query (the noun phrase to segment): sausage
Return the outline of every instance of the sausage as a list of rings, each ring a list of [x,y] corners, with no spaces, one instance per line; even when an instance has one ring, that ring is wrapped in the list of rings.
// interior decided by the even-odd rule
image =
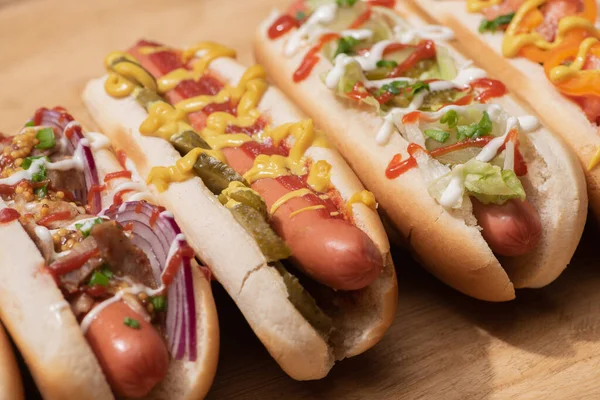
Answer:
[[[158,383],[163,380],[166,375],[169,363],[169,355],[165,342],[156,329],[139,314],[134,311],[122,300],[111,304],[101,311],[91,323],[85,335],[97,358],[114,392],[121,396],[129,398],[139,398],[145,396]],[[126,326],[124,320],[128,317],[139,322],[139,329]]]
[[[292,198],[280,206],[272,216],[271,221],[272,227],[284,240],[292,250],[292,258],[302,271],[317,281],[338,290],[358,290],[371,284],[381,273],[383,266],[383,260],[380,252],[367,234],[352,224],[344,220],[331,218],[328,211],[318,210],[302,212],[294,216],[290,215],[295,211],[315,204],[309,196]],[[266,178],[253,182],[250,186],[264,198],[268,209],[280,198],[292,190],[277,179]],[[240,148],[224,148],[223,152],[230,166],[242,175],[253,166],[253,158]]]
[[[291,216],[292,212],[316,204],[306,196],[301,198],[293,198],[282,205],[272,216],[272,227],[284,240],[292,250],[293,260],[300,269],[316,281],[338,290],[356,290],[366,287],[378,277],[383,268],[383,259],[377,247],[366,233],[347,221],[331,218],[325,210],[307,211]],[[156,53],[150,56],[140,54],[135,47],[129,50],[151,74],[158,77],[183,66],[179,58],[172,55]],[[269,209],[281,197],[292,190],[278,179],[264,178],[253,183],[251,187],[264,198]],[[223,153],[229,165],[237,172],[242,175],[253,166],[254,157],[241,148],[223,148]],[[208,94],[199,82],[194,90],[192,82],[188,81],[184,85],[168,92],[165,96],[172,105],[180,101],[197,95]],[[202,112],[196,112],[189,115],[190,122],[195,129],[203,129],[207,116]]]
[[[539,215],[533,206],[527,201],[521,201],[517,199],[508,200],[504,205],[488,204],[484,204],[480,202],[475,198],[471,198],[473,205],[473,211],[482,229],[482,235],[494,253],[506,256],[517,256],[525,254],[532,250],[537,244],[541,236],[541,224]]]

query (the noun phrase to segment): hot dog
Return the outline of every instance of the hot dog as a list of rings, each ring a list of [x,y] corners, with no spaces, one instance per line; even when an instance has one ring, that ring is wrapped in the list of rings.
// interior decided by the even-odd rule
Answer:
[[[371,193],[365,190],[340,155],[331,148],[324,135],[274,88],[268,85],[262,67],[256,65],[246,69],[233,60],[234,51],[216,43],[202,42],[184,51],[147,41],[141,41],[126,52],[111,52],[104,61],[109,76],[89,82],[82,96],[92,116],[118,149],[125,151],[143,178],[156,190],[158,201],[175,213],[191,245],[235,301],[256,333],[279,364],[291,377],[301,380],[321,378],[327,374],[336,360],[361,353],[378,342],[390,324],[396,308],[397,285],[386,236],[376,211],[376,203]]]
[[[598,105],[598,87],[600,47],[598,43],[600,32],[597,28],[598,12],[598,2],[589,0],[559,0],[495,1],[459,0],[453,1],[413,0],[414,6],[433,19],[452,28],[466,54],[472,57],[491,73],[501,77],[510,89],[526,101],[548,128],[560,135],[576,154],[585,172],[590,205],[596,216],[600,215],[600,169],[598,165],[600,158],[600,137],[597,132],[600,113]]]
[[[417,257],[429,271],[453,287],[476,298],[492,301],[505,301],[515,298],[514,288],[544,286],[558,277],[571,258],[582,232],[587,202],[581,171],[569,150],[546,130],[512,98],[503,82],[476,67],[447,43],[455,34],[448,27],[427,25],[405,5],[399,14],[394,8],[394,2],[306,0],[294,3],[286,13],[276,11],[259,26],[255,42],[255,53],[275,82],[327,131],[330,139],[339,149],[413,248]],[[559,244],[561,253],[551,249]]]
[[[2,258],[0,272],[5,300],[16,306],[0,310],[0,314],[24,356],[43,396],[48,399],[71,398],[164,398],[167,392],[171,398],[189,399],[203,397],[208,390],[215,372],[218,352],[218,331],[215,308],[207,278],[193,260],[194,255],[171,214],[157,204],[145,185],[127,165],[126,157],[121,154],[121,164],[111,149],[109,140],[99,133],[87,132],[61,107],[51,109],[41,108],[17,135],[3,139],[0,184],[2,188],[0,235],[2,239]],[[20,257],[20,269],[12,268],[15,257]]]

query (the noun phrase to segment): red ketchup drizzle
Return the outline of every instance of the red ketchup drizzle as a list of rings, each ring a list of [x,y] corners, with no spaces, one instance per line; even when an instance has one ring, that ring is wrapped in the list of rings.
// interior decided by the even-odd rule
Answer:
[[[268,32],[268,37],[271,39],[275,39],[283,35],[292,29],[299,27],[299,23],[293,16],[285,14],[281,16],[269,27]]]
[[[174,277],[177,273],[180,266],[183,258],[185,257],[190,259],[194,257],[194,252],[192,248],[186,245],[184,245],[177,250],[172,256],[167,266],[162,273],[161,279],[165,286],[169,286],[173,281]]]
[[[122,204],[124,200],[123,201],[123,196],[127,193],[133,191],[130,189],[125,189],[116,193],[113,198],[113,204],[118,205]]]
[[[91,258],[97,256],[100,252],[99,248],[95,248],[87,252],[77,255],[73,257],[65,257],[65,261],[60,259],[52,264],[49,268],[52,274],[56,276],[60,276],[70,272],[78,269],[84,264]]]
[[[127,155],[126,155],[125,151],[121,150],[118,150],[116,153],[117,158],[120,164],[125,171],[127,169],[126,166]]]
[[[412,124],[418,122],[420,118],[421,113],[418,111],[413,111],[403,116],[402,120],[403,124]]]
[[[475,97],[475,101],[481,103],[486,103],[490,99],[504,96],[507,92],[505,85],[501,82],[497,80],[488,78],[481,78],[470,83],[471,88],[476,89],[484,89],[479,95]]]
[[[386,170],[386,178],[391,179],[396,178],[410,169],[416,166],[416,161],[414,155],[416,151],[426,151],[420,146],[414,143],[410,143],[407,150],[410,156],[407,160],[402,160],[402,154],[396,154],[390,162]],[[456,151],[471,147],[483,147],[497,137],[491,136],[487,136],[474,139],[470,139],[435,149],[428,153],[434,158]],[[504,151],[507,141],[513,141],[515,145],[515,160],[514,171],[517,176],[524,176],[527,172],[527,166],[518,148],[518,135],[516,130],[512,130],[508,135],[503,145],[499,148],[498,152]]]
[[[394,8],[395,6],[395,0],[363,0],[367,3],[372,6],[378,6],[390,8]]]
[[[430,40],[423,40],[417,44],[414,51],[400,64],[396,66],[393,70],[388,73],[387,78],[393,78],[402,76],[405,72],[409,70],[413,67],[420,61],[427,59],[433,58],[436,56],[436,52],[435,43]]]
[[[165,210],[163,207],[156,206],[153,210],[149,221],[151,227],[153,227],[161,212]]]
[[[46,226],[53,222],[64,220],[71,218],[71,212],[69,211],[61,211],[53,213],[47,215],[47,216],[43,217],[37,221],[37,224],[42,226]]]
[[[0,211],[0,223],[8,223],[13,221],[19,218],[20,217],[20,213],[14,209],[10,208],[5,208],[1,210]]]
[[[130,232],[133,231],[133,222],[127,222],[123,227],[123,229]],[[137,213],[137,208],[136,211]]]
[[[142,209],[142,204],[141,202],[137,204],[135,208],[135,213],[141,213]]]
[[[96,285],[88,286],[84,289],[86,293],[95,298],[100,297],[106,294],[107,293],[107,289],[104,285],[94,284]]]
[[[320,59],[318,53],[320,52],[324,45],[333,40],[336,40],[340,38],[340,35],[336,33],[327,33],[322,36],[317,44],[312,47],[305,56],[301,63],[296,70],[293,75],[293,82],[300,82],[306,79]]]
[[[124,170],[122,171],[118,171],[106,174],[103,182],[107,182],[113,179],[122,178],[126,178],[131,179],[132,175],[131,171]]]
[[[5,195],[11,195],[15,193],[15,190],[18,185],[20,182],[14,185],[0,184],[0,194]]]
[[[91,204],[94,198],[95,193],[100,193],[106,189],[106,185],[102,184],[103,185],[92,185],[89,190],[88,194],[87,199],[88,204]]]
[[[370,19],[371,15],[371,10],[369,7],[368,9],[358,16],[356,20],[350,25],[349,29],[357,29],[361,27],[363,25]]]

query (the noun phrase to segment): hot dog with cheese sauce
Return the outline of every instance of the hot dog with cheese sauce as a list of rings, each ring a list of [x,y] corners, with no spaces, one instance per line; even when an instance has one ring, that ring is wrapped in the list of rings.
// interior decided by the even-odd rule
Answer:
[[[53,399],[73,398],[89,399],[122,397],[131,398],[164,398],[195,399],[204,396],[212,383],[218,354],[218,328],[214,303],[208,281],[193,259],[193,254],[171,213],[155,204],[153,197],[133,170],[125,168],[126,158],[121,154],[122,166],[112,151],[108,139],[99,133],[84,133],[80,125],[62,108],[49,109],[41,108],[16,136],[2,139],[1,171],[0,186],[2,190],[0,233],[3,248],[0,272],[4,300],[16,306],[0,310],[1,316],[21,351],[44,398]]]
[[[536,117],[528,115],[508,94],[505,84],[475,67],[448,44],[454,33],[446,27],[427,25],[410,11],[396,12],[393,2],[346,0],[308,0],[295,2],[286,13],[274,11],[257,32],[255,53],[272,77],[315,121],[326,128],[330,137],[411,245],[426,268],[459,291],[484,300],[501,301],[514,299],[514,287],[540,287],[554,280],[569,262],[583,229],[587,199],[582,189],[582,175],[570,152],[541,126]]]
[[[189,242],[236,302],[256,333],[284,370],[295,379],[315,379],[325,376],[336,360],[361,353],[377,343],[390,324],[396,307],[397,286],[387,238],[377,214],[374,196],[365,190],[345,162],[329,145],[324,135],[274,88],[268,85],[262,66],[242,67],[233,60],[234,51],[216,43],[202,42],[183,51],[148,41],[141,41],[126,52],[111,52],[104,61],[109,76],[89,82],[83,98],[92,115],[118,148],[125,150],[141,174],[158,193],[158,199],[180,219]],[[226,232],[228,239],[226,244],[218,232]]]

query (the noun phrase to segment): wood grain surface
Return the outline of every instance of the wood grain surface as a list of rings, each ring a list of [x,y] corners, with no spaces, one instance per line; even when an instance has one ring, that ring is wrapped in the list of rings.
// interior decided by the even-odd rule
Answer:
[[[215,283],[215,292],[222,329],[222,349],[218,371],[209,399],[567,399],[600,398],[600,271],[596,257],[598,228],[588,225],[584,239],[570,267],[559,280],[545,289],[519,291],[517,301],[505,304],[488,304],[467,298],[446,287],[417,267],[403,251],[395,250],[395,261],[398,268],[400,299],[395,323],[380,344],[365,354],[339,363],[326,379],[314,382],[296,382],[288,378],[270,358],[224,291]],[[79,119],[90,123],[79,94],[88,79],[103,74],[102,61],[108,51],[125,48],[141,37],[180,46],[208,39],[222,42],[236,48],[241,62],[251,63],[250,39],[257,24],[272,7],[287,1],[267,0],[242,1],[208,0],[169,1],[149,0],[63,0],[0,0],[0,132],[15,132],[38,106],[64,105]],[[25,377],[29,399],[37,397],[31,378]]]

